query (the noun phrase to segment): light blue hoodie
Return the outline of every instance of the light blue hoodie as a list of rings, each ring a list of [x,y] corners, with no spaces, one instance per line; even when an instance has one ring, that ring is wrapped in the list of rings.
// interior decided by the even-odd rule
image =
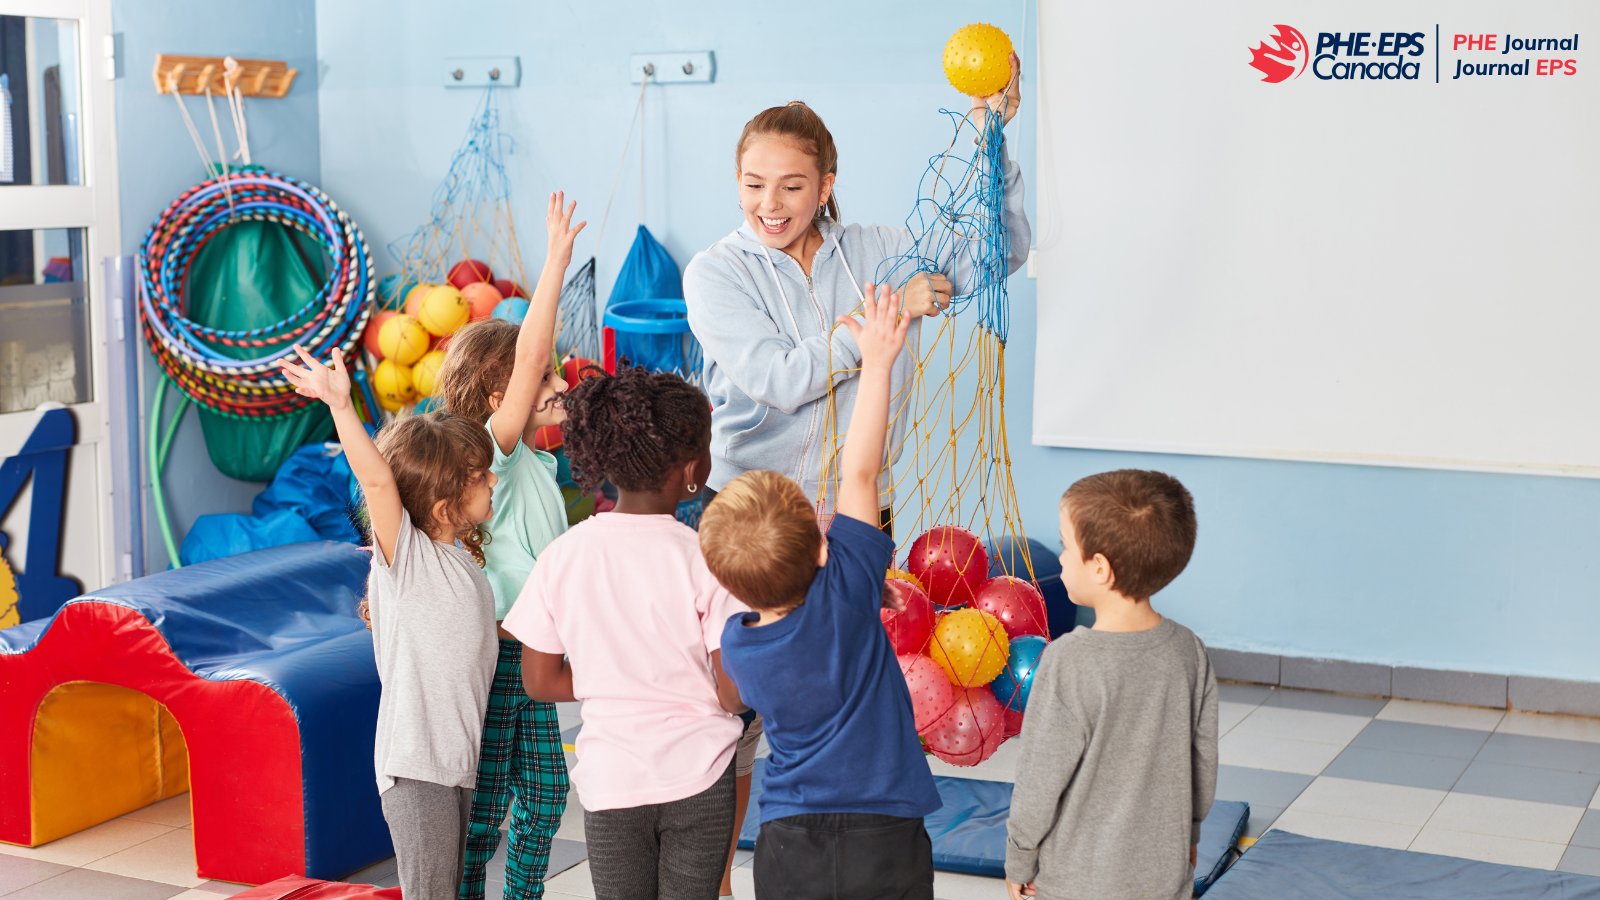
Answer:
[[[719,491],[746,470],[771,469],[795,479],[813,501],[821,495],[823,453],[842,448],[858,388],[859,350],[846,328],[834,327],[837,316],[853,313],[861,303],[861,287],[875,279],[880,263],[911,251],[914,238],[908,229],[869,225],[842,226],[826,221],[818,222],[824,241],[814,256],[809,280],[796,260],[781,251],[770,251],[746,224],[693,259],[682,274],[689,324],[704,349],[704,380],[713,408],[711,453],[714,465],[706,486]],[[1024,190],[1020,170],[1002,146],[1006,218],[1011,240],[1008,275],[1025,263],[1032,232],[1023,210]],[[892,371],[891,391],[897,413],[888,446],[900,448],[906,431],[908,410],[900,391],[913,378],[921,322],[912,325],[906,344]],[[964,253],[940,266],[960,295],[974,272]],[[842,441],[836,449],[826,441],[830,372],[836,386],[832,426]],[[886,472],[880,484],[880,506],[893,501],[892,479]],[[826,506],[831,511],[833,487],[830,483]]]

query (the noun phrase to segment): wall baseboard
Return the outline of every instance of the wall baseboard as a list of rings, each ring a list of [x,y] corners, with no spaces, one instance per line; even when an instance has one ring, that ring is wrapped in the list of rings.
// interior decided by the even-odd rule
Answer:
[[[1207,650],[1217,678],[1278,686],[1530,711],[1600,716],[1600,683],[1556,679],[1349,662],[1341,660],[1296,657],[1213,648]]]

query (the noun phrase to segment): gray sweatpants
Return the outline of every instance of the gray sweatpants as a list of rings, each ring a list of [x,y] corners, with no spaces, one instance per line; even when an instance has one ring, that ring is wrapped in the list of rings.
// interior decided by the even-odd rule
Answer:
[[[698,794],[674,802],[611,810],[585,811],[585,828],[591,877],[596,897],[612,900],[716,900],[733,835],[735,796],[735,764],[731,761],[726,771],[712,786]]]
[[[395,784],[380,795],[383,814],[389,826],[394,847],[402,892],[406,900],[456,900],[461,878],[473,790],[398,777]]]

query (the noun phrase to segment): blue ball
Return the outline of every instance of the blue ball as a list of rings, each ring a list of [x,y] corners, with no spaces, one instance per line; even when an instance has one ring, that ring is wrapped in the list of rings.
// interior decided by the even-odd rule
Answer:
[[[414,408],[413,413],[419,415],[443,410],[443,403],[435,396],[428,396],[419,401]]]
[[[1002,705],[1015,712],[1025,712],[1033,678],[1043,652],[1049,644],[1045,639],[1036,635],[1025,635],[1011,639],[1007,664],[991,683],[991,690]]]
[[[1049,634],[1054,638],[1073,629],[1076,619],[1076,606],[1071,601],[1061,579],[1061,567],[1057,553],[1047,548],[1040,541],[1029,538],[1026,543],[1035,583],[1046,601]],[[1017,542],[1009,535],[988,544],[991,577],[1008,574],[1027,579],[1029,571]]]
[[[502,300],[495,308],[493,312],[493,317],[505,320],[517,325],[522,323],[529,309],[529,301],[522,298],[513,297]]]

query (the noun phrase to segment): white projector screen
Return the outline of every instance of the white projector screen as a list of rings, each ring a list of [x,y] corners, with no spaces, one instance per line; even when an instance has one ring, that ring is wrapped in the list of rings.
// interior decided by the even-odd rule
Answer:
[[[1131,2],[1041,0],[1039,19],[1039,170],[1038,321],[1033,442],[1056,446],[1600,476],[1600,59],[1587,49],[1600,50],[1600,3],[1584,2]]]

